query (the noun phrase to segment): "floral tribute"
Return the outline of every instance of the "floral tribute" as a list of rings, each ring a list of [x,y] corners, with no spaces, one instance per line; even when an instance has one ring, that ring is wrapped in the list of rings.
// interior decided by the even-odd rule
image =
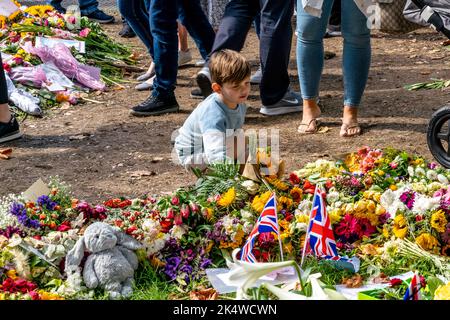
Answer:
[[[256,238],[253,254],[259,262],[300,261],[307,230],[315,186],[320,183],[326,191],[326,204],[340,256],[359,257],[361,264],[358,274],[350,274],[312,256],[307,256],[303,267],[322,274],[321,281],[329,286],[342,285],[357,287],[365,283],[386,283],[386,289],[366,293],[366,297],[381,299],[401,299],[408,286],[408,280],[399,280],[397,276],[408,271],[419,273],[423,277],[422,294],[423,299],[448,299],[450,272],[450,171],[420,157],[406,152],[392,149],[381,150],[364,147],[340,160],[319,159],[289,173],[286,177],[268,176],[262,181],[250,180],[239,174],[239,167],[231,165],[213,165],[207,173],[200,174],[196,185],[179,189],[168,195],[144,195],[137,199],[118,198],[108,199],[97,206],[72,197],[67,185],[55,178],[49,184],[52,193],[40,196],[35,202],[27,201],[20,196],[9,195],[0,202],[0,280],[0,297],[7,299],[63,298],[68,299],[102,298],[102,292],[91,292],[86,289],[80,276],[70,277],[63,273],[64,258],[86,226],[95,221],[106,222],[135,238],[144,245],[138,253],[140,265],[136,275],[136,290],[132,298],[177,298],[212,287],[206,275],[206,269],[226,267],[226,259],[234,250],[243,246],[272,191],[276,192],[280,240],[275,233],[262,233]],[[28,245],[40,251],[43,255],[25,249]],[[284,256],[280,257],[280,241]]]

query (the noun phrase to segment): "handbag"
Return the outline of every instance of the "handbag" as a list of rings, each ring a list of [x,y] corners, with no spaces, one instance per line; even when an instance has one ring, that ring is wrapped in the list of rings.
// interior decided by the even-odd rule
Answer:
[[[380,15],[379,19],[380,19],[379,23],[375,24],[375,28],[383,32],[390,33],[407,33],[413,31],[422,27],[422,26],[415,23],[410,22],[404,17],[403,12],[407,2],[407,0],[374,0],[376,7],[377,11]]]

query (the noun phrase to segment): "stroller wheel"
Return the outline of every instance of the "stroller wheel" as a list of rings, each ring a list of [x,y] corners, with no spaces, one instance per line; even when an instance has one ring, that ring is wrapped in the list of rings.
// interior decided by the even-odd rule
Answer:
[[[441,108],[435,112],[432,116],[428,126],[427,133],[427,141],[430,152],[439,163],[446,168],[450,168],[450,104]]]

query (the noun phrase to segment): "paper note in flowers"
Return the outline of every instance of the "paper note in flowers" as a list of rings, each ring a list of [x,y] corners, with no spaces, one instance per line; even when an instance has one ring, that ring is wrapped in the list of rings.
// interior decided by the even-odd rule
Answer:
[[[49,260],[48,261],[47,257],[38,250],[26,243],[22,242],[19,245],[20,247],[29,252],[34,254],[40,258],[41,259],[45,261],[52,266],[57,269],[59,269],[56,265]]]
[[[40,36],[36,37],[35,46],[36,48],[40,48],[46,46],[50,48],[52,48],[59,43],[61,43],[67,47],[69,48],[73,47],[81,53],[85,53],[85,42],[83,41],[54,38],[38,37]]]
[[[3,0],[1,1],[0,2],[0,15],[5,16],[9,16],[13,13],[19,10],[19,9],[16,4],[12,1],[8,0]]]
[[[40,179],[39,178],[36,182],[23,193],[23,196],[26,201],[36,202],[39,196],[50,194],[50,190],[46,184]]]

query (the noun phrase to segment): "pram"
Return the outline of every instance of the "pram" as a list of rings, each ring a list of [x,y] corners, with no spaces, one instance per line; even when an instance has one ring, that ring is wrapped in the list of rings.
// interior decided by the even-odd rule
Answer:
[[[409,20],[424,25],[430,25],[445,36],[450,39],[450,0],[409,0],[405,8],[404,15]],[[437,110],[431,117],[427,130],[427,142],[430,152],[437,161],[446,168],[450,168],[450,105],[446,105]]]

